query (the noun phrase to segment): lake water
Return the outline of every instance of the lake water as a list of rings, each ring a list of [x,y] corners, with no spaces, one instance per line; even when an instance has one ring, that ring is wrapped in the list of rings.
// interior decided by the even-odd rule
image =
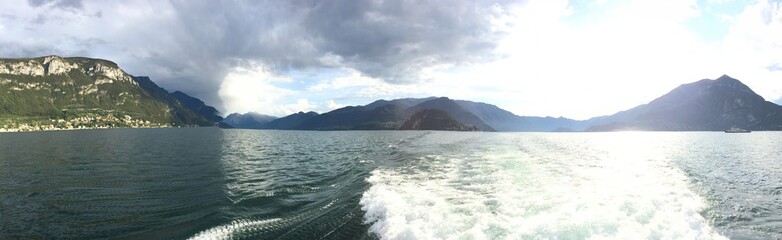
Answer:
[[[754,132],[750,134],[731,134],[708,132],[531,133],[432,132],[426,131],[360,131],[332,132],[228,130],[215,128],[193,128],[185,129],[122,129],[0,134],[0,239],[17,238],[72,239],[99,238],[164,239],[602,239],[782,239],[782,132]]]

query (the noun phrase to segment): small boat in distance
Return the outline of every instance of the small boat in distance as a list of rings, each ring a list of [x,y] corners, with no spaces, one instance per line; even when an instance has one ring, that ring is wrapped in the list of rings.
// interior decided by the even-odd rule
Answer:
[[[731,127],[731,129],[723,131],[726,133],[749,133],[752,131],[740,128],[732,127]]]

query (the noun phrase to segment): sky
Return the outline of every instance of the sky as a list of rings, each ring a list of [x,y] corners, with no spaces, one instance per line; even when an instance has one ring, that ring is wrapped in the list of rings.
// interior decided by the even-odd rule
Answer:
[[[439,96],[490,103],[519,115],[564,117],[579,119],[611,114],[646,103],[682,84],[704,79],[715,79],[725,74],[740,80],[769,101],[782,103],[782,3],[778,0],[743,1],[739,0],[572,0],[489,1],[471,0],[370,0],[212,1],[206,0],[168,1],[10,0],[0,5],[0,57],[10,58],[52,55],[101,58],[113,61],[131,75],[148,77],[169,91],[178,90],[200,98],[224,114],[252,112],[281,116],[301,111],[323,112],[350,105],[364,105],[378,99]]]

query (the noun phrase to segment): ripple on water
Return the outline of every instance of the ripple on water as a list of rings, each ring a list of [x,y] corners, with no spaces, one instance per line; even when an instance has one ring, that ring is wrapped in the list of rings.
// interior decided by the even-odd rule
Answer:
[[[102,238],[123,237],[139,239],[348,239],[485,239],[719,239],[723,236],[739,239],[772,239],[782,237],[782,191],[781,136],[776,133],[755,133],[740,136],[712,133],[593,133],[571,134],[423,132],[415,131],[341,132],[254,131],[208,128],[200,129],[125,129],[17,134],[0,134],[0,190],[0,238]]]

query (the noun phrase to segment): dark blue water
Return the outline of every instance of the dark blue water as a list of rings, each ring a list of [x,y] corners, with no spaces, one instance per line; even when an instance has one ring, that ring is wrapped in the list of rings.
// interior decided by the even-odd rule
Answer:
[[[89,239],[96,238],[173,239],[199,238],[210,239],[569,239],[606,238],[647,239],[772,239],[782,237],[782,134],[773,131],[744,134],[704,133],[594,133],[572,134],[470,133],[403,131],[379,131],[319,132],[228,130],[213,128],[181,129],[124,129],[0,134],[0,239]]]
[[[301,239],[322,238],[340,239],[361,238],[367,236],[358,202],[368,184],[364,180],[370,172],[364,163],[381,141],[398,134],[358,136],[347,138],[341,133],[228,131],[215,128],[198,129],[126,129],[4,134],[0,135],[0,238],[107,238],[111,237],[150,238],[188,238],[201,231],[238,220],[251,221],[261,219],[286,218],[258,232],[240,233],[244,237]]]

